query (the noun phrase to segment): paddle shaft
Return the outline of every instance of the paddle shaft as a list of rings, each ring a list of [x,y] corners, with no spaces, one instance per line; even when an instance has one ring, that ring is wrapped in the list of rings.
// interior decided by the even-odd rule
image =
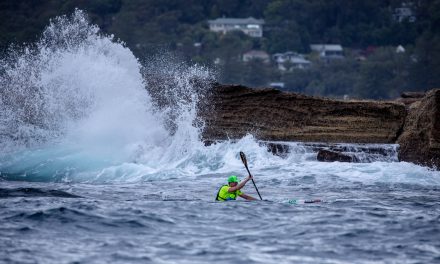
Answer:
[[[254,181],[253,178],[251,179],[254,186],[261,201],[262,200],[263,200]],[[251,175],[251,174],[246,163],[244,163],[246,169],[249,175],[250,177]]]

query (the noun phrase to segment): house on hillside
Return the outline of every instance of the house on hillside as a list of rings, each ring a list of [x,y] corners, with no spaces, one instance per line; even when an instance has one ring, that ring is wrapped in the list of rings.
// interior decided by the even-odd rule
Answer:
[[[252,60],[260,60],[265,63],[269,63],[270,62],[270,58],[269,54],[264,51],[258,50],[252,50],[243,54],[243,62],[248,62]]]
[[[265,23],[263,19],[256,19],[252,17],[247,18],[218,18],[214,20],[209,20],[208,22],[210,30],[214,32],[218,32],[224,34],[228,32],[238,30],[252,37],[261,38],[263,35],[263,27],[264,23]]]
[[[402,45],[398,45],[396,48],[395,52],[398,53],[405,53],[406,51],[406,50]]]
[[[281,53],[277,53],[272,55],[273,61],[276,63],[279,70],[283,71],[295,69],[306,69],[310,67],[311,66],[311,62],[309,60],[305,59],[304,55],[289,51],[290,52]]]
[[[344,58],[342,46],[337,44],[313,44],[309,46],[311,50],[318,53],[321,59],[328,59],[326,60],[335,59],[340,59]]]
[[[413,9],[413,3],[411,2],[403,2],[400,7],[394,9],[394,11],[392,15],[393,20],[396,22],[401,23],[405,21],[412,23],[416,21],[416,17],[414,12]]]
[[[269,85],[270,88],[280,89],[281,90],[285,88],[285,83],[283,82],[270,82]]]

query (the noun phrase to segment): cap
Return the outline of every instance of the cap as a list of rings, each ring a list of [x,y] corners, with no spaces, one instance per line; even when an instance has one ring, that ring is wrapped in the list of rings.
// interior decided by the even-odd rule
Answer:
[[[231,175],[228,179],[228,183],[234,182],[238,182],[237,176],[233,175]]]

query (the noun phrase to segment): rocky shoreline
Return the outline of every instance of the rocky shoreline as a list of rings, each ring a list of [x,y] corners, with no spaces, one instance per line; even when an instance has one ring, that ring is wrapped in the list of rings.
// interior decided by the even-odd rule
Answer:
[[[440,169],[440,89],[434,89],[425,94],[415,93],[406,93],[402,99],[394,101],[378,101],[338,100],[314,97],[288,92],[283,92],[276,89],[254,89],[239,85],[226,85],[214,84],[212,91],[204,100],[203,109],[198,114],[204,120],[205,125],[202,137],[207,142],[211,141],[240,138],[248,134],[253,134],[258,140],[275,141],[288,141],[334,143],[359,143],[400,144],[399,159]],[[347,161],[353,161],[336,154],[336,160]],[[334,156],[327,152],[322,154],[323,159]]]
[[[421,100],[410,104],[407,110],[407,117],[401,134],[396,142],[396,143],[400,145],[399,158],[401,160],[407,161],[436,168],[440,170],[440,89],[435,89],[427,92],[425,96]]]

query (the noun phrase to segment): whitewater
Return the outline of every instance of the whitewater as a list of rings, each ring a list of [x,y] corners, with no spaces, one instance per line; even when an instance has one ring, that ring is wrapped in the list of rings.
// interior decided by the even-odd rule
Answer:
[[[0,263],[317,263],[440,263],[440,172],[397,160],[396,146],[381,146],[392,151],[387,159],[368,158],[370,153],[358,154],[370,161],[362,163],[318,162],[314,150],[303,143],[283,142],[290,146],[290,151],[281,155],[271,154],[266,144],[249,135],[238,140],[228,140],[205,146],[201,136],[204,124],[197,116],[198,103],[209,91],[215,72],[199,65],[188,65],[159,53],[156,58],[137,59],[126,45],[114,37],[101,33],[96,25],[92,25],[83,11],[77,9],[72,15],[53,18],[36,43],[11,48],[0,61]],[[240,150],[246,153],[249,166],[264,201],[249,202],[242,200],[220,203],[214,201],[216,193],[230,174],[243,179],[248,175],[239,157]],[[253,185],[248,183],[242,191],[258,198]],[[158,90],[153,88],[152,76],[164,81]],[[323,199],[321,203],[303,204],[308,199]]]

